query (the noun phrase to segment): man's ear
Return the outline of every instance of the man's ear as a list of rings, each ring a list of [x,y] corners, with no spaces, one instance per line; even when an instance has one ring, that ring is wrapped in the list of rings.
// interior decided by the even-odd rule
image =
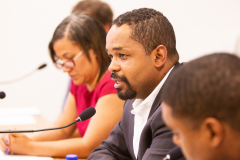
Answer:
[[[223,124],[216,119],[212,117],[209,117],[205,119],[201,125],[201,127],[205,133],[206,139],[207,137],[208,142],[211,147],[215,148],[219,146],[220,146],[223,141],[225,135],[224,131],[224,127]]]
[[[152,51],[152,55],[154,62],[155,67],[158,68],[162,67],[165,63],[167,59],[167,50],[165,46],[164,45],[160,45],[158,46]]]

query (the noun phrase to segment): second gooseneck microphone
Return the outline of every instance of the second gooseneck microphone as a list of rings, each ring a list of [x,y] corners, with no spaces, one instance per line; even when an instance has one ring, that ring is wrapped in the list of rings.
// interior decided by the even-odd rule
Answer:
[[[62,127],[52,128],[43,129],[33,130],[17,130],[13,131],[15,130],[11,131],[0,131],[0,133],[20,133],[35,132],[46,131],[51,130],[55,130],[65,128],[70,126],[77,122],[82,121],[84,121],[92,117],[96,112],[95,108],[94,107],[90,107],[86,109],[79,115],[79,116],[75,121],[67,125]]]
[[[21,81],[21,80],[26,78],[33,74],[39,70],[40,70],[46,67],[47,65],[48,64],[43,64],[41,65],[36,69],[25,75],[16,79],[8,81],[4,81],[0,82],[0,85],[4,85],[11,84],[16,82]]]

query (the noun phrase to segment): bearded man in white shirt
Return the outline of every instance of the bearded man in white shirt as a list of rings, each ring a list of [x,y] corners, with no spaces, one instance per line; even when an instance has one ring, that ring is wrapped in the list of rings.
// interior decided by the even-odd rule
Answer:
[[[95,159],[100,160],[117,159],[121,160],[162,159],[167,153],[167,152],[175,146],[172,141],[172,133],[164,123],[161,116],[161,89],[168,76],[180,65],[178,62],[179,56],[176,47],[175,33],[171,24],[163,14],[153,9],[141,8],[122,14],[114,20],[113,25],[108,33],[107,37],[106,50],[112,61],[108,69],[112,72],[111,77],[115,82],[115,87],[118,91],[118,95],[121,99],[126,100],[122,120],[117,124],[107,140],[103,141],[103,144],[93,151],[88,159],[91,160]]]

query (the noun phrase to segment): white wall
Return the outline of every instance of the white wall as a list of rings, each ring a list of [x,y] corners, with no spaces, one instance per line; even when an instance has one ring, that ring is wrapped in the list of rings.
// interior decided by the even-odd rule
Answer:
[[[48,67],[38,72],[26,79],[17,83],[9,85],[0,85],[0,91],[4,91],[7,95],[5,99],[0,101],[0,107],[15,106],[36,106],[40,108],[45,118],[51,121],[55,120],[61,110],[68,83],[68,76],[55,69],[49,58],[47,46],[55,28],[70,12],[72,8],[79,0],[45,0],[39,1],[35,0],[0,0],[0,81],[5,81],[13,79],[25,74],[36,68],[44,62],[48,63]],[[178,51],[180,55],[180,62],[187,61],[205,54],[217,51],[224,51],[233,52],[236,47],[237,40],[240,35],[240,0],[201,0],[196,1],[188,0],[111,0],[104,0],[114,9],[114,18],[125,12],[136,8],[147,7],[153,8],[162,12],[169,20],[172,24],[175,30]]]

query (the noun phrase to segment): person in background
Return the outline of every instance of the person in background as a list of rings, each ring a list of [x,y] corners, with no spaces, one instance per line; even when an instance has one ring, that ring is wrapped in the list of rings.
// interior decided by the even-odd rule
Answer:
[[[173,131],[174,134],[173,139],[174,143],[181,147],[183,153],[188,160],[239,160],[240,158],[240,105],[240,58],[232,54],[224,53],[214,53],[191,61],[185,64],[180,68],[170,77],[163,89],[163,94],[162,98],[163,102],[162,107],[162,115],[165,122]]]
[[[106,49],[112,61],[108,69],[112,72],[110,77],[115,81],[114,85],[118,92],[118,96],[122,99],[127,101],[125,102],[122,120],[114,128],[107,140],[104,140],[102,144],[92,152],[88,159],[91,160],[108,160],[112,159],[127,160],[151,160],[164,158],[169,150],[175,147],[172,141],[172,132],[163,122],[161,115],[161,89],[167,78],[176,69],[181,66],[178,62],[179,56],[176,47],[175,33],[171,24],[165,16],[160,12],[153,9],[145,8],[141,8],[122,14],[113,21],[113,25],[107,35],[107,40]]]
[[[91,16],[100,23],[101,23],[107,33],[109,30],[111,26],[113,18],[113,14],[112,10],[108,4],[103,2],[99,0],[81,0],[83,1],[79,1],[73,8],[71,12],[73,13],[78,12],[83,12],[90,15]],[[64,107],[66,102],[69,90],[71,84],[70,81],[67,90],[67,92],[65,98],[63,102],[63,107]],[[76,131],[73,135],[73,137],[78,136],[78,132],[76,129]]]
[[[113,14],[112,10],[108,4],[99,0],[81,0],[83,1],[79,1],[74,7],[73,6],[72,13],[78,12],[82,12],[86,13],[90,15],[97,20],[102,24],[106,32],[108,32],[111,27],[111,26],[113,19]]]
[[[106,38],[106,32],[100,23],[90,16],[84,13],[74,13],[63,20],[57,27],[49,44],[50,55],[52,60],[57,67],[68,73],[72,81],[66,104],[62,113],[52,127],[57,127],[64,126],[74,121],[82,111],[89,107],[96,107],[96,114],[89,120],[83,121],[64,129],[44,132],[31,138],[28,137],[22,134],[6,134],[1,137],[0,148],[6,154],[12,153],[19,154],[42,156],[59,157],[64,157],[68,154],[77,154],[79,158],[84,158],[88,157],[92,150],[101,144],[102,140],[106,139],[117,122],[121,119],[122,115],[124,101],[120,100],[117,95],[117,91],[114,87],[114,82],[110,78],[110,73],[107,69],[109,65],[110,60],[105,50]],[[80,133],[79,137],[74,138],[70,138],[77,127]]]

